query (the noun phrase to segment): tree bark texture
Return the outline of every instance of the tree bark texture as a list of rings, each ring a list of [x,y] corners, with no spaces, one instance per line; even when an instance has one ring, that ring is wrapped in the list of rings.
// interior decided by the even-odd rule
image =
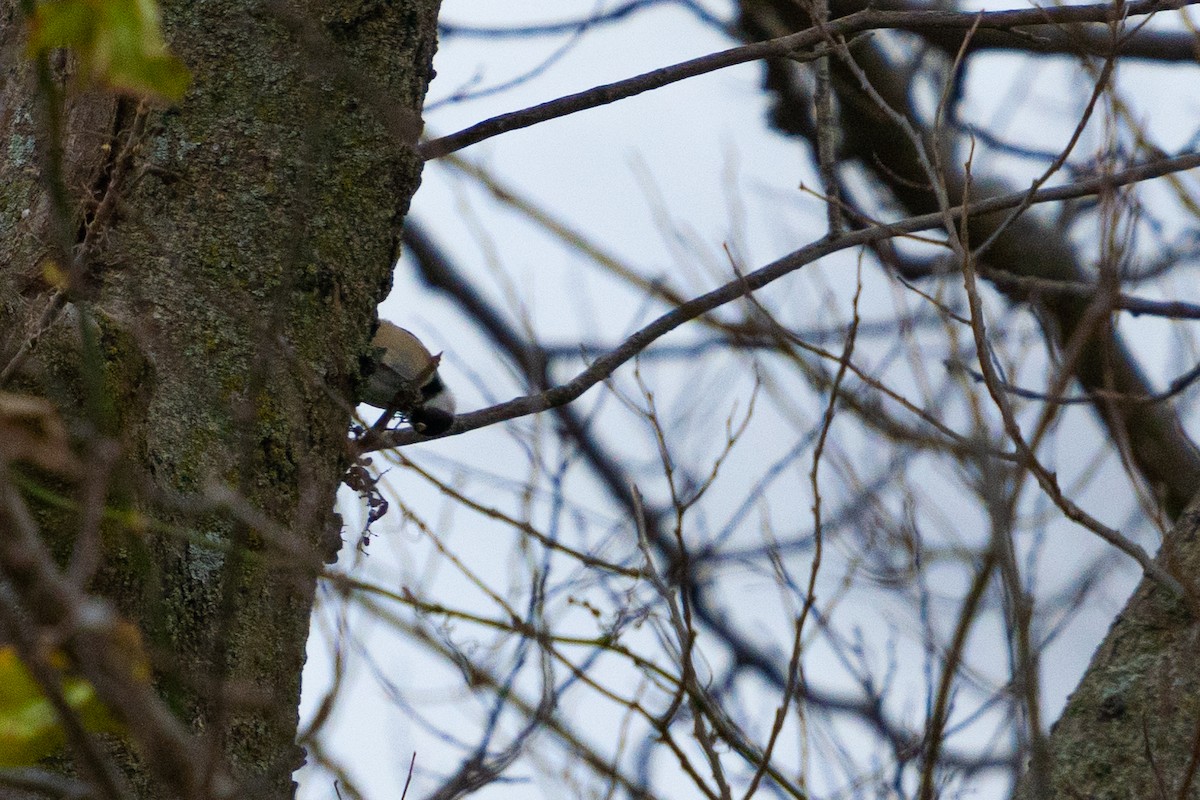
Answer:
[[[227,760],[246,797],[289,797],[300,754],[295,746],[299,684],[316,572],[340,542],[332,504],[346,461],[346,434],[377,305],[389,288],[403,216],[419,181],[421,163],[412,151],[436,42],[437,0],[325,0],[313,4],[165,1],[162,10],[167,42],[192,72],[193,85],[179,105],[167,109],[82,87],[70,57],[59,54],[41,71],[23,52],[23,17],[17,0],[0,0],[0,367],[12,366],[3,389],[49,396],[67,421],[89,470],[98,463],[101,442],[117,446],[99,559],[88,583],[139,624],[156,667],[156,691],[195,732],[197,764]],[[78,514],[42,494],[25,498],[61,565],[78,556]],[[127,773],[141,798],[187,794],[149,781],[130,753]],[[76,486],[51,487],[69,497]]]
[[[1200,623],[1187,602],[1145,578],[1113,625],[1049,736],[1050,769],[1043,786],[1027,775],[1017,796],[1022,800],[1056,799],[1123,800],[1130,798],[1200,798]],[[1200,505],[1194,504],[1180,516],[1159,558],[1174,575],[1195,576],[1200,568]]]

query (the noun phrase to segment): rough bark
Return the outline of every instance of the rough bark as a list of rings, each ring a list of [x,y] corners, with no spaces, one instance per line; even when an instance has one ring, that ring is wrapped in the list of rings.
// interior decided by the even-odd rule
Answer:
[[[1036,787],[1028,775],[1017,795],[1023,800],[1047,798],[1110,800],[1130,798],[1200,798],[1200,676],[1200,624],[1186,602],[1148,580],[1143,580],[1096,652],[1085,675],[1051,732],[1048,749],[1052,757],[1048,787]],[[1192,576],[1200,569],[1200,506],[1193,504],[1177,521],[1161,557],[1175,574]]]
[[[98,91],[81,91],[68,58],[51,65],[42,82],[23,52],[20,4],[0,0],[0,322],[0,366],[20,363],[4,387],[50,396],[71,426],[86,460],[95,464],[98,441],[119,442],[120,454],[106,508],[137,512],[136,525],[105,522],[102,561],[90,585],[139,623],[156,664],[159,694],[194,731],[198,761],[224,755],[246,794],[257,798],[290,797],[300,677],[315,575],[330,546],[335,492],[345,465],[345,435],[377,304],[388,289],[403,215],[420,178],[412,125],[430,77],[438,0],[381,3],[327,0],[292,11],[281,3],[164,4],[167,41],[192,72],[194,84],[178,107],[154,109]],[[79,527],[75,515],[26,496],[46,537],[65,564]],[[131,756],[129,768],[140,797],[170,796],[149,783]],[[64,91],[60,115],[47,99],[50,86]]]

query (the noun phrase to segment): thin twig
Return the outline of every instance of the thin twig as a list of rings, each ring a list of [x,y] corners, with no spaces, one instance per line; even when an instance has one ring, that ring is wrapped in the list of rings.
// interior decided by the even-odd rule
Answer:
[[[894,29],[917,31],[928,29],[968,29],[974,26],[993,29],[1088,22],[1109,22],[1118,16],[1131,17],[1184,7],[1200,0],[1143,0],[1115,10],[1112,3],[971,13],[929,10],[895,12],[864,10],[830,22],[824,29],[813,28],[773,39],[733,48],[652,71],[624,80],[600,86],[521,110],[497,116],[452,134],[424,142],[418,148],[419,155],[427,160],[438,158],[497,135],[621,100],[683,80],[747,62],[791,55],[820,44],[829,37],[844,37],[869,30]]]
[[[940,211],[850,232],[836,239],[815,242],[710,292],[683,303],[630,336],[618,347],[595,361],[571,380],[542,392],[517,398],[479,411],[459,415],[454,425],[444,436],[456,435],[497,423],[537,413],[572,402],[665,334],[731,301],[747,295],[827,255],[909,233],[935,228],[963,216],[965,207],[955,205],[944,214]],[[1110,187],[1126,185],[1200,167],[1200,153],[1189,154],[1147,162],[1107,176],[1040,190],[1033,195],[1033,203],[1053,202],[1095,194]],[[1020,191],[969,204],[965,210],[974,216],[1014,207],[1028,200],[1028,192]],[[377,450],[437,439],[402,430],[381,438],[368,449]]]

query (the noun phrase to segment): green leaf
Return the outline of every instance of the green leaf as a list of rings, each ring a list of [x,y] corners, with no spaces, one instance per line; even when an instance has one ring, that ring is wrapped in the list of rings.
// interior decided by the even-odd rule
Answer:
[[[0,768],[30,765],[59,749],[65,742],[65,737],[52,704],[46,698],[12,646],[0,647]],[[60,689],[68,704],[79,716],[85,728],[94,731],[119,732],[120,727],[96,695],[94,688],[81,678],[63,677]]]
[[[156,0],[42,0],[31,17],[28,47],[31,54],[41,54],[56,48],[71,48],[76,54],[85,75],[94,82],[112,89],[141,96],[156,96],[175,101],[181,99],[190,82],[190,76],[185,66],[168,51],[162,35]]]

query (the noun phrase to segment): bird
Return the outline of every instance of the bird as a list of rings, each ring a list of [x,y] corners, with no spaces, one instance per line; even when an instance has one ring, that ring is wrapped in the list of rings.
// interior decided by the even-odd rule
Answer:
[[[413,333],[386,320],[381,320],[372,342],[375,363],[362,391],[361,401],[376,408],[400,413],[418,433],[431,436],[443,434],[454,424],[456,405],[455,398],[437,372],[441,354],[433,355]]]

